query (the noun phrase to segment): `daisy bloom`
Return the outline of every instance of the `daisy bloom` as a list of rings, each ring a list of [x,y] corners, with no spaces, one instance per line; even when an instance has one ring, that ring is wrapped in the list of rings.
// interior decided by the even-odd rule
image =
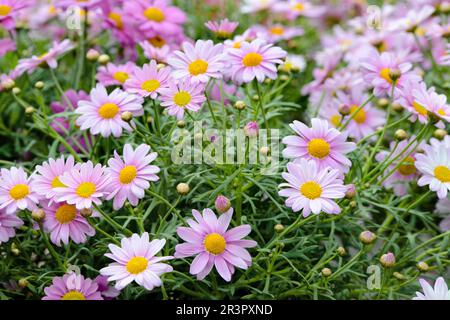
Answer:
[[[206,101],[206,98],[204,94],[204,85],[200,83],[196,84],[192,83],[187,79],[181,81],[177,84],[173,82],[170,82],[168,88],[161,88],[160,91],[161,106],[168,108],[168,114],[172,116],[176,116],[179,121],[183,119],[185,110],[197,112],[201,107],[202,103]]]
[[[304,30],[300,27],[288,27],[284,26],[281,24],[276,24],[264,30],[262,34],[264,35],[265,39],[269,42],[277,42],[283,40],[289,40],[295,37],[296,37],[300,36],[304,34]]]
[[[171,71],[169,67],[164,67],[158,70],[157,63],[155,60],[151,60],[149,64],[145,64],[142,68],[136,68],[130,78],[125,82],[124,87],[126,91],[130,93],[137,94],[143,97],[148,97],[149,95],[152,99],[156,99],[158,95],[160,89],[166,87],[171,75]]]
[[[373,50],[367,59],[361,63],[364,73],[364,79],[366,82],[374,87],[374,94],[377,96],[382,96],[386,94],[390,95],[393,87],[396,88],[402,88],[405,82],[412,81],[420,81],[420,77],[411,71],[412,64],[407,62],[401,62],[399,58],[392,53],[384,52],[381,55]]]
[[[348,135],[358,141],[367,136],[373,133],[381,126],[385,125],[386,119],[385,112],[374,107],[373,108],[369,102],[362,108],[358,110],[358,105],[356,104],[351,105],[350,110],[350,115],[342,120],[345,124],[347,117],[353,117],[349,123],[346,128]]]
[[[81,116],[75,121],[82,131],[90,128],[90,132],[94,135],[100,134],[104,137],[109,137],[111,134],[115,137],[120,137],[123,130],[132,131],[132,127],[121,118],[121,114],[126,111],[130,112],[135,116],[139,116],[143,115],[143,98],[123,91],[117,88],[109,94],[103,85],[97,83],[97,86],[90,91],[90,101],[86,100],[82,100],[78,102],[78,108],[74,111]]]
[[[424,279],[419,279],[420,284],[422,288],[423,292],[416,292],[416,296],[411,300],[450,300],[450,291],[443,277],[440,277],[435,281],[434,288]]]
[[[53,1],[53,2],[57,8],[58,7],[66,9],[72,6],[81,7],[79,8],[88,9],[93,9],[97,7],[101,4],[102,0],[59,0],[57,1]]]
[[[205,23],[205,26],[215,34],[220,39],[226,39],[230,38],[233,33],[238,26],[239,22],[230,21],[226,18],[217,22],[215,21],[209,21]]]
[[[112,286],[109,286],[108,281],[108,277],[102,275],[98,275],[94,280],[97,284],[98,286],[98,290],[101,294],[105,301],[106,300],[110,300],[116,298],[120,293],[121,292]]]
[[[2,26],[9,31],[15,27],[15,23],[14,19],[18,16],[18,12],[28,7],[34,3],[28,0],[0,0],[0,26]]]
[[[174,269],[170,265],[160,262],[174,258],[170,256],[155,256],[164,246],[167,240],[163,239],[156,239],[149,242],[149,234],[146,232],[141,236],[134,234],[130,237],[121,239],[121,247],[113,244],[108,245],[111,252],[104,255],[115,261],[108,266],[100,270],[101,275],[108,276],[108,281],[116,281],[115,288],[121,290],[133,281],[134,281],[148,290],[161,286],[162,282],[160,276],[166,272],[170,272]]]
[[[243,82],[247,83],[256,78],[260,83],[267,77],[274,80],[277,76],[277,69],[276,64],[282,64],[287,53],[279,47],[275,47],[271,44],[267,44],[264,40],[257,39],[250,42],[243,42],[239,49],[233,48],[229,48],[227,51],[231,66],[231,75],[233,80],[239,84]]]
[[[127,199],[131,205],[136,206],[139,200],[143,198],[145,194],[145,190],[150,187],[149,181],[156,181],[160,178],[156,175],[161,169],[154,165],[149,164],[157,158],[157,152],[149,153],[151,147],[143,143],[134,150],[130,144],[125,144],[123,151],[123,161],[116,151],[114,151],[114,158],[108,160],[108,167],[106,170],[111,178],[110,185],[111,192],[107,197],[108,200],[114,198],[113,207],[116,210],[120,209]]]
[[[398,103],[407,110],[412,113],[410,121],[414,122],[418,120],[421,123],[425,124],[429,121],[428,114],[428,109],[423,105],[418,103],[418,98],[422,101],[426,101],[430,100],[427,97],[429,93],[428,91],[434,91],[434,88],[427,89],[425,82],[415,82],[409,81],[404,84],[402,88],[398,91],[398,95],[396,101]]]
[[[278,1],[274,0],[245,0],[241,7],[241,12],[244,13],[252,13],[264,10],[268,10],[272,8],[275,4]]]
[[[311,128],[298,121],[294,121],[290,126],[297,135],[284,137],[282,142],[288,146],[283,150],[283,156],[287,158],[292,158],[298,160],[302,158],[315,161],[318,166],[319,170],[328,167],[336,168],[346,173],[351,165],[351,161],[344,155],[356,149],[355,143],[351,142],[346,142],[347,138],[347,133],[342,133],[336,129],[329,127],[328,121],[316,118],[313,118]]]
[[[9,239],[15,236],[15,229],[18,228],[23,225],[23,221],[15,214],[7,214],[5,210],[1,209],[0,210],[0,244],[7,242]]]
[[[165,63],[167,62],[167,58],[172,50],[170,46],[165,44],[164,44],[160,46],[156,46],[148,41],[143,41],[138,44],[142,47],[144,56],[150,60],[155,60],[159,63]]]
[[[13,167],[9,169],[1,168],[0,183],[0,209],[5,209],[6,213],[10,214],[14,213],[18,210],[23,210],[27,209],[31,211],[37,208],[36,204],[38,203],[39,197],[31,183],[31,178],[28,177],[23,168]]]
[[[231,221],[233,212],[232,208],[217,218],[213,211],[208,208],[203,210],[203,214],[196,210],[191,210],[195,220],[191,219],[187,219],[188,227],[177,227],[177,235],[186,242],[175,246],[175,258],[183,258],[196,255],[190,267],[190,273],[197,276],[197,280],[203,280],[211,271],[214,266],[221,277],[226,281],[230,281],[235,271],[235,267],[246,269],[251,266],[252,259],[246,248],[256,247],[257,243],[252,240],[247,240],[243,239],[252,231],[250,225],[243,225],[227,230]]]
[[[195,44],[195,46],[188,42],[184,42],[182,46],[183,51],[174,51],[172,55],[168,58],[168,63],[173,69],[173,76],[177,79],[189,79],[193,84],[202,83],[206,83],[211,78],[221,78],[222,76],[221,72],[224,67],[223,61],[223,45],[221,44],[214,45],[213,40],[198,40]]]
[[[342,174],[339,170],[327,168],[319,170],[317,163],[313,160],[302,159],[295,163],[288,163],[287,168],[288,172],[282,173],[283,178],[289,183],[280,184],[280,187],[287,187],[279,191],[279,195],[287,198],[285,203],[287,207],[291,207],[294,212],[303,211],[303,216],[308,217],[311,212],[318,214],[322,211],[329,214],[340,214],[341,208],[331,199],[340,199],[344,197],[348,187],[343,185],[343,181],[339,178]]]
[[[66,202],[69,204],[76,205],[76,209],[80,210],[85,208],[87,209],[91,208],[93,203],[97,205],[101,204],[100,198],[105,196],[109,193],[107,189],[110,183],[110,178],[104,171],[104,169],[101,164],[93,165],[92,161],[85,162],[78,167],[76,167],[60,176],[59,180],[65,187],[54,188],[54,190],[57,194],[56,198],[58,202]]]
[[[69,156],[66,161],[63,155],[61,157],[55,160],[51,158],[45,162],[41,165],[37,165],[35,173],[32,176],[33,184],[37,193],[47,199],[53,200],[57,194],[54,190],[54,188],[60,188],[65,186],[59,179],[62,174],[71,170],[75,167],[78,167],[79,165],[75,163],[73,156]]]
[[[417,154],[416,159],[415,166],[423,175],[418,181],[419,186],[429,185],[430,190],[436,192],[439,199],[445,198],[450,188],[450,149],[442,147],[438,149],[430,148],[425,148],[425,154]]]
[[[127,62],[126,64],[120,65],[116,65],[112,63],[109,63],[105,66],[100,67],[96,76],[96,78],[101,84],[105,86],[118,85],[123,85],[127,79],[131,76],[136,66],[133,62]]]
[[[87,242],[87,236],[95,236],[95,231],[84,217],[82,217],[79,210],[73,205],[62,202],[59,203],[47,204],[43,206],[43,209],[46,214],[43,222],[43,226],[46,232],[50,233],[50,238],[51,242],[58,246],[61,246],[61,242],[67,245],[70,239],[77,244]]]
[[[317,17],[321,15],[321,14],[325,12],[325,7],[316,7],[308,1],[300,0],[289,0],[282,2],[277,2],[274,6],[273,11],[283,13],[286,17],[286,18],[290,20],[294,20],[300,16],[313,17]]]
[[[55,41],[51,49],[47,52],[38,56],[33,56],[30,58],[19,59],[16,69],[19,74],[24,74],[22,73],[27,72],[30,74],[40,66],[47,66],[54,70],[57,66],[57,58],[70,50],[74,47],[70,40],[66,39],[61,42]]]
[[[439,118],[443,119],[448,122],[450,122],[450,107],[447,103],[447,98],[445,94],[439,94],[435,92],[434,87],[432,87],[425,91],[414,91],[413,89],[413,94],[415,103],[415,107],[418,113],[422,116],[424,116],[424,110],[431,112]]]
[[[44,288],[45,295],[41,300],[103,300],[101,294],[98,290],[98,286],[96,282],[88,278],[84,278],[82,275],[78,275],[74,273],[69,273],[71,274],[66,274],[62,277],[54,277],[51,286]]]

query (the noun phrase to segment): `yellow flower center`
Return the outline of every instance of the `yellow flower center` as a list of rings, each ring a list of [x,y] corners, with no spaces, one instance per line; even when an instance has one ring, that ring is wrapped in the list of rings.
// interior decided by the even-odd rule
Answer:
[[[270,29],[270,31],[272,34],[280,36],[284,34],[285,29],[279,26],[275,27],[274,27]]]
[[[112,103],[105,103],[99,108],[98,112],[101,117],[105,119],[110,119],[115,117],[120,110],[118,106],[116,104]]]
[[[173,99],[175,104],[181,107],[183,107],[188,104],[191,100],[191,96],[188,92],[184,91],[179,91],[179,92],[175,94]]]
[[[335,114],[337,115],[333,115],[330,119],[330,122],[336,127],[340,124],[341,118],[342,117],[338,114]]]
[[[122,184],[128,184],[132,182],[135,178],[137,174],[137,171],[135,166],[131,165],[127,166],[126,166],[120,171],[119,175],[119,179]]]
[[[413,105],[414,109],[421,115],[426,116],[427,114],[427,109],[417,102],[415,101],[414,100]]]
[[[166,43],[166,41],[162,38],[160,36],[156,36],[147,40],[155,47],[159,48],[163,47]]]
[[[144,15],[147,19],[152,21],[159,22],[163,21],[165,18],[165,16],[163,12],[159,8],[153,7],[149,7],[144,11]]]
[[[383,68],[380,72],[380,76],[384,79],[390,84],[394,83],[393,82],[393,81],[390,76],[391,69],[389,68]]]
[[[415,163],[415,159],[412,157],[410,156],[399,166],[398,170],[401,174],[406,176],[409,175],[416,173],[416,168],[414,164]]]
[[[90,182],[83,182],[77,187],[76,191],[77,195],[83,198],[88,198],[93,194],[96,192],[96,187],[94,183]]]
[[[62,187],[63,188],[67,186],[63,184],[59,179],[59,177],[56,177],[52,180],[51,184],[52,188],[58,188]]]
[[[196,75],[203,74],[207,71],[208,67],[208,63],[205,61],[201,59],[199,59],[190,63],[188,67],[189,72],[193,75]]]
[[[108,16],[109,18],[115,22],[117,28],[121,30],[123,29],[123,22],[122,18],[120,14],[115,12],[110,12]]]
[[[242,62],[246,67],[254,67],[260,65],[261,61],[262,63],[263,58],[260,54],[255,52],[251,52],[251,53],[246,54],[243,59]]]
[[[309,181],[302,184],[302,185],[300,189],[301,194],[307,198],[311,200],[313,200],[320,197],[322,193],[322,189],[320,185],[317,183],[313,181]]]
[[[16,185],[10,189],[9,193],[11,197],[15,200],[19,200],[24,198],[25,197],[29,194],[29,188],[27,185],[23,184],[18,184]]]
[[[75,219],[77,211],[74,205],[63,204],[56,211],[55,216],[56,220],[62,224],[65,224],[70,222]]]
[[[117,81],[121,83],[124,83],[129,77],[129,75],[125,72],[119,71],[114,73],[113,78]]]
[[[74,290],[72,291],[70,291],[63,295],[65,296],[61,297],[61,300],[85,300],[85,296],[81,292]]]
[[[141,88],[146,91],[151,92],[155,91],[156,90],[160,87],[160,83],[158,80],[152,79],[151,80],[147,80],[142,83]]]
[[[7,5],[0,5],[0,16],[5,16],[9,14],[12,10],[12,7]]]
[[[301,12],[304,11],[305,7],[304,4],[300,3],[298,3],[292,6],[292,10],[295,11]]]
[[[362,109],[361,108],[358,112],[357,110],[359,107],[360,106],[353,105],[350,109],[354,121],[359,124],[365,123],[366,119],[366,112]],[[354,113],[357,112],[356,114]],[[353,115],[354,114],[356,115]]]
[[[238,49],[242,48],[241,47],[241,45],[242,41],[237,41],[233,43],[233,48]]]
[[[422,27],[417,27],[415,31],[415,34],[420,37],[423,37],[426,33],[426,29]]]
[[[224,237],[217,233],[211,233],[206,236],[204,240],[204,246],[206,251],[212,254],[216,255],[220,254],[225,250],[226,246],[226,242],[224,238]]]
[[[449,183],[450,181],[450,170],[448,167],[444,166],[437,166],[434,170],[435,177],[443,183]]]
[[[446,116],[446,114],[445,110],[441,108],[441,110],[440,108],[437,112],[438,115],[442,116]]]
[[[315,138],[311,140],[310,140],[308,144],[308,151],[311,156],[321,159],[329,155],[330,151],[330,144],[323,139],[319,138]]]
[[[49,5],[48,12],[49,14],[54,15],[58,12],[57,11],[55,7],[56,6],[51,5],[50,7]]]
[[[128,261],[127,265],[126,263],[126,268],[129,273],[134,274],[138,274],[146,270],[148,265],[148,261],[146,258],[139,256],[138,257],[134,257]]]

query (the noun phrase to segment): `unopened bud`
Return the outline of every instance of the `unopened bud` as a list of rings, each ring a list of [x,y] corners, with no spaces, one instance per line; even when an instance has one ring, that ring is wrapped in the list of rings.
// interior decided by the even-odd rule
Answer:
[[[284,226],[281,224],[276,224],[274,227],[275,232],[280,233],[284,230]]]
[[[426,262],[422,261],[418,262],[416,266],[419,271],[422,272],[427,272],[429,270],[429,266]]]
[[[166,67],[166,65],[161,63],[157,64],[157,70],[161,70],[162,68]]]
[[[247,123],[244,128],[244,134],[249,137],[257,137],[259,132],[259,127],[257,123],[253,121],[251,121]]]
[[[19,279],[18,283],[19,287],[24,288],[26,288],[27,287],[29,283],[27,279],[23,278]]]
[[[149,122],[149,124],[153,123],[154,119],[152,116],[148,116],[146,120],[148,124]]]
[[[41,89],[45,88],[43,87],[45,86],[43,81],[37,81],[35,84],[35,88],[40,90]]]
[[[15,85],[15,84],[14,80],[13,80],[9,78],[7,79],[6,79],[2,81],[0,86],[6,90],[8,90],[12,89]]]
[[[357,202],[353,200],[352,202],[351,200],[349,204],[351,208],[356,208],[357,206]]]
[[[181,120],[177,121],[177,127],[180,128],[184,128],[186,124],[185,121]]]
[[[360,241],[365,244],[369,244],[373,243],[376,239],[376,235],[370,231],[367,230],[362,232],[361,233],[359,236]]]
[[[110,57],[106,54],[101,54],[98,58],[97,60],[99,64],[105,65],[110,61]]]
[[[267,156],[268,155],[270,150],[269,149],[268,147],[262,147],[260,148],[260,152],[263,156]]]
[[[398,272],[394,272],[393,275],[395,278],[401,281],[406,280],[406,277],[402,274]]]
[[[17,95],[20,94],[21,90],[19,87],[14,87],[12,90],[13,94]]]
[[[190,189],[189,185],[186,183],[179,183],[176,187],[177,192],[181,195],[187,195],[185,194],[189,193]]]
[[[30,106],[25,109],[25,113],[29,115],[30,114],[34,113],[35,109],[34,107]]]
[[[133,118],[133,114],[129,111],[126,111],[121,114],[121,119],[126,122],[130,122]]]
[[[381,263],[383,267],[388,268],[393,267],[395,264],[396,260],[394,254],[391,252],[387,252],[389,253],[383,254],[380,258],[380,263]]]
[[[332,272],[331,269],[327,268],[323,268],[321,271],[321,272],[324,277],[328,277],[331,276]]]
[[[339,106],[338,110],[341,115],[345,116],[350,114],[351,110],[349,106],[345,104],[343,104]]]
[[[403,106],[401,104],[397,103],[393,103],[392,106],[392,108],[394,111],[399,113],[399,112],[403,111]]]
[[[389,72],[389,78],[394,82],[400,78],[402,74],[401,75],[401,70],[397,69],[391,69]]]
[[[256,93],[255,95],[253,95],[252,99],[255,101],[259,101],[259,97]]]
[[[384,108],[386,108],[389,104],[389,100],[385,98],[380,98],[377,103],[379,107]]]
[[[87,218],[91,217],[93,213],[92,209],[86,208],[84,208],[80,210],[80,215],[85,218]]]
[[[339,256],[345,256],[347,252],[346,252],[345,248],[341,246],[342,247],[338,247],[337,250],[337,252]]]
[[[231,204],[230,200],[226,197],[222,195],[220,195],[216,198],[215,202],[215,206],[218,212],[222,213],[226,212],[231,208]]]
[[[443,140],[446,135],[447,135],[447,131],[443,129],[436,129],[433,134],[434,137],[440,140]]]
[[[242,110],[246,108],[246,105],[244,101],[240,100],[239,100],[235,102],[234,107],[239,110]]]
[[[286,75],[284,74],[280,76],[280,80],[283,81],[288,81],[289,79],[290,78]]]
[[[356,195],[356,189],[354,184],[351,184],[347,185],[347,190],[345,194],[345,197],[348,199],[354,198]]]
[[[396,129],[394,136],[396,140],[401,141],[402,141],[408,138],[408,135],[406,131],[402,129],[398,129],[397,131]]]
[[[44,211],[45,210],[39,209],[35,209],[37,210],[33,210],[31,215],[33,220],[37,221],[35,222],[40,222],[44,220],[46,215]]]
[[[88,50],[86,54],[86,59],[90,61],[95,61],[99,59],[100,55],[100,53],[96,50],[91,48],[91,49]]]

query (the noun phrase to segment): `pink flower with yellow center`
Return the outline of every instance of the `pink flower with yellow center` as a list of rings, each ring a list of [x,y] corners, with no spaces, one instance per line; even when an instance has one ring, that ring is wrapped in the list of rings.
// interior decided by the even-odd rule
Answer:
[[[450,291],[443,277],[438,277],[435,282],[433,287],[427,281],[423,279],[419,279],[419,282],[422,288],[423,292],[416,292],[416,296],[411,299],[414,300],[450,300]]]
[[[98,290],[98,286],[96,282],[88,278],[84,278],[82,275],[78,275],[74,273],[69,273],[71,274],[66,274],[62,277],[54,277],[51,285],[43,289],[46,295],[41,300],[103,300],[101,294]]]
[[[23,225],[23,221],[15,214],[7,214],[5,210],[4,209],[0,209],[0,244],[7,242],[9,239],[15,236],[15,229]]]
[[[139,200],[143,198],[145,194],[145,190],[150,187],[149,181],[154,182],[160,180],[156,174],[160,171],[159,167],[149,164],[157,158],[157,152],[149,153],[151,147],[143,143],[134,150],[130,144],[125,144],[123,151],[123,160],[114,150],[114,158],[108,160],[108,167],[106,170],[111,178],[110,185],[111,192],[107,198],[108,200],[114,198],[113,207],[116,210],[120,209],[127,199],[131,205],[136,206]]]
[[[279,195],[287,198],[285,202],[286,206],[291,208],[295,212],[302,210],[303,216],[308,217],[311,212],[318,214],[322,211],[329,214],[340,214],[341,208],[332,200],[344,198],[347,188],[339,177],[342,175],[340,170],[328,168],[320,170],[315,161],[302,158],[296,163],[287,163],[287,170],[289,171],[282,174],[287,183],[280,184],[280,187],[286,187],[279,191]]]
[[[116,65],[112,63],[109,63],[105,66],[100,67],[96,76],[96,78],[101,84],[105,86],[109,86],[114,85],[123,86],[126,81],[131,77],[136,67],[136,65],[132,62],[128,62],[122,65]]]
[[[97,83],[97,86],[90,91],[90,100],[82,100],[78,102],[78,108],[74,111],[81,116],[75,121],[82,131],[90,128],[90,132],[94,135],[100,134],[104,137],[109,137],[111,134],[115,137],[120,137],[124,129],[130,132],[132,131],[133,120],[129,123],[121,119],[122,113],[127,111],[132,113],[133,116],[139,116],[143,115],[143,98],[123,91],[117,88],[109,94],[103,85]]]
[[[27,209],[31,211],[37,208],[37,204],[39,201],[39,196],[36,192],[32,183],[31,178],[28,177],[23,168],[13,167],[9,169],[2,168],[0,172],[0,209],[5,209],[7,214],[12,214],[19,210],[23,210]]]
[[[207,208],[203,210],[203,214],[196,210],[191,210],[195,220],[191,219],[186,220],[190,227],[177,227],[177,235],[186,242],[175,246],[175,258],[183,258],[196,255],[190,267],[190,273],[197,276],[197,280],[203,280],[211,271],[215,267],[220,276],[226,281],[230,281],[236,267],[243,269],[248,269],[252,263],[252,259],[246,248],[256,247],[256,241],[243,239],[252,231],[250,225],[243,225],[227,230],[230,224],[233,212],[232,208],[217,218],[213,211]]]
[[[238,26],[240,22],[229,21],[227,18],[219,21],[209,21],[205,23],[205,26],[210,30],[220,39],[226,39],[230,38],[233,33]]]
[[[15,19],[22,10],[32,5],[34,2],[27,0],[0,0],[0,26],[2,26],[9,31],[15,27]]]
[[[115,281],[115,288],[121,290],[129,284],[134,281],[148,290],[153,290],[154,287],[160,287],[162,283],[160,276],[167,272],[171,272],[174,269],[169,265],[161,262],[174,258],[170,256],[157,256],[157,254],[164,246],[167,240],[163,239],[156,239],[149,242],[149,234],[146,232],[141,235],[135,234],[128,238],[122,238],[120,247],[113,244],[108,244],[111,253],[104,254],[105,256],[115,261],[108,266],[100,270],[101,275],[108,276],[108,282]]]
[[[156,99],[161,89],[167,86],[171,76],[171,71],[169,67],[164,67],[158,70],[157,63],[155,60],[151,60],[149,64],[145,64],[142,68],[136,68],[131,76],[125,83],[124,87],[126,91],[135,94],[137,94],[143,97],[148,97],[149,95],[152,99]]]
[[[106,174],[104,169],[100,163],[94,166],[91,160],[61,175],[59,181],[66,187],[54,188],[54,190],[57,194],[55,199],[59,202],[66,202],[71,205],[75,205],[78,210],[91,208],[93,204],[100,205],[101,203],[101,198],[107,195],[110,182],[110,177]]]

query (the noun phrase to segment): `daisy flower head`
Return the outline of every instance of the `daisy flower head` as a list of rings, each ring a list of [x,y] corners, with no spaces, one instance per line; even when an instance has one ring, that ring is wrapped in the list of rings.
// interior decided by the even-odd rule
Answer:
[[[392,53],[388,52],[379,53],[372,50],[368,58],[361,62],[364,74],[364,80],[369,84],[374,87],[374,92],[375,96],[382,96],[387,94],[390,95],[394,86],[395,89],[402,88],[405,82],[412,81],[418,82],[422,79],[412,71],[412,64],[408,62],[402,62],[397,56]]]
[[[244,13],[252,13],[264,10],[269,10],[276,4],[277,0],[245,0],[243,4],[242,3],[241,12]]]
[[[201,108],[202,104],[206,99],[204,92],[205,88],[204,84],[200,83],[196,84],[191,83],[187,78],[177,83],[173,82],[169,82],[168,88],[161,88],[160,92],[161,106],[168,108],[168,114],[172,116],[176,116],[178,120],[182,120],[184,116],[185,110],[196,112]]]
[[[425,110],[427,113],[426,117],[428,118],[428,113],[432,114],[437,118],[445,120],[446,122],[450,122],[450,107],[447,103],[447,98],[445,94],[439,94],[435,91],[434,86],[425,91],[423,90],[413,90],[414,104],[413,105],[419,116],[422,116],[422,120],[425,116]],[[444,127],[440,124],[437,124],[437,126]]]
[[[416,296],[411,300],[450,300],[450,291],[443,277],[439,277],[435,282],[433,288],[425,279],[419,279],[420,284],[422,288],[423,292],[416,292]]]
[[[146,232],[141,236],[134,234],[130,237],[121,239],[121,247],[113,244],[109,244],[110,253],[105,254],[105,256],[115,261],[108,266],[100,270],[101,275],[108,276],[108,282],[115,281],[115,288],[120,291],[129,284],[134,281],[149,291],[162,285],[160,276],[165,273],[170,272],[174,269],[170,265],[160,262],[172,259],[172,256],[155,256],[164,246],[167,240],[163,239],[155,239],[149,242],[149,234]]]
[[[448,148],[441,147],[437,149],[431,148],[426,148],[424,154],[417,154],[415,165],[418,170],[422,173],[422,177],[418,181],[418,185],[421,186],[429,185],[430,190],[436,192],[439,199],[445,198],[450,188],[450,149]]]
[[[252,259],[246,248],[256,247],[256,241],[243,239],[251,232],[251,225],[243,225],[227,230],[232,219],[233,209],[231,208],[217,218],[215,214],[211,209],[207,208],[201,213],[196,210],[191,210],[195,221],[191,219],[186,220],[190,227],[177,227],[177,235],[186,242],[175,246],[175,258],[182,258],[196,255],[190,267],[190,273],[197,276],[197,280],[202,280],[210,273],[214,266],[221,277],[226,281],[230,281],[235,271],[235,267],[246,269],[251,266]]]
[[[136,68],[131,76],[125,83],[124,87],[127,92],[131,93],[136,94],[142,97],[146,97],[150,96],[152,99],[156,99],[161,88],[166,87],[169,81],[171,76],[171,71],[169,67],[165,67],[158,69],[156,60],[151,60],[149,64],[144,64],[142,68]]]
[[[157,174],[160,170],[160,167],[149,164],[157,158],[157,152],[149,153],[151,147],[143,143],[134,150],[130,144],[125,144],[123,151],[123,160],[114,150],[114,158],[108,159],[108,167],[106,170],[111,178],[110,185],[111,192],[107,197],[108,200],[114,198],[113,207],[116,210],[120,209],[127,199],[131,205],[136,206],[139,200],[143,198],[145,194],[145,190],[150,187],[149,181],[159,181]]]
[[[250,42],[243,42],[240,44],[240,48],[228,48],[227,53],[231,67],[231,74],[233,81],[237,82],[238,84],[251,82],[255,77],[260,83],[267,77],[274,80],[277,76],[277,69],[276,64],[282,64],[287,54],[284,50],[278,47],[275,47],[271,44],[267,44],[264,40],[257,39]]]
[[[29,0],[0,0],[0,26],[2,26],[9,31],[15,27],[15,19],[20,11],[28,7],[34,3]]]
[[[67,202],[67,204],[75,205],[78,210],[91,208],[92,204],[101,205],[101,200],[100,199],[108,194],[108,189],[110,182],[110,177],[106,174],[104,169],[101,164],[94,165],[90,160],[89,162],[83,163],[60,176],[59,180],[65,187],[54,188],[54,190],[57,194],[55,199],[59,202]]]
[[[44,289],[45,295],[41,300],[103,300],[101,294],[98,290],[98,286],[96,282],[79,274],[72,273],[63,275],[62,277],[54,277],[51,285],[45,288]]]
[[[226,39],[230,38],[235,30],[238,26],[239,22],[230,21],[226,18],[219,21],[209,21],[205,23],[205,26],[210,30],[220,39]]]
[[[44,204],[43,209],[45,213],[45,217],[43,224],[45,231],[49,233],[51,242],[58,246],[61,246],[61,242],[67,245],[71,239],[76,244],[87,242],[87,236],[91,237],[95,235],[95,231],[84,217],[82,217],[79,211],[74,204],[70,204],[63,202],[48,204]]]
[[[135,116],[139,116],[143,115],[143,98],[123,91],[119,88],[117,88],[109,94],[103,85],[97,83],[97,86],[90,91],[90,100],[82,100],[78,102],[78,108],[74,111],[81,116],[76,120],[76,124],[83,130],[90,129],[91,134],[95,135],[100,134],[104,137],[109,137],[111,134],[115,137],[120,137],[123,130],[132,131],[133,122],[128,123],[121,119],[121,114],[126,111],[130,112]]]
[[[287,198],[285,202],[287,207],[291,207],[294,212],[303,211],[303,216],[308,217],[311,213],[318,214],[322,211],[329,214],[339,214],[342,209],[332,200],[344,198],[347,187],[343,185],[343,181],[339,178],[342,174],[339,170],[327,168],[320,170],[317,164],[314,160],[308,160],[303,158],[295,163],[288,163],[287,168],[288,172],[283,173],[282,176],[288,183],[281,184],[280,187],[287,187],[279,191],[279,195]]]
[[[23,221],[15,214],[7,214],[5,210],[4,209],[0,209],[0,244],[7,242],[9,239],[15,236],[15,230],[23,225]]]
[[[27,72],[30,74],[39,67],[45,67],[47,66],[54,70],[57,66],[57,58],[70,50],[75,47],[70,40],[66,39],[61,42],[54,41],[52,48],[47,52],[38,56],[33,56],[30,58],[19,59],[16,69],[19,74],[24,74],[22,73]]]
[[[130,78],[133,73],[136,66],[133,62],[128,62],[121,65],[116,65],[112,63],[109,63],[105,66],[101,66],[98,70],[98,74],[97,72],[96,78],[98,82],[105,86],[109,86],[116,85],[120,86],[124,84],[126,80]]]
[[[150,42],[148,41],[143,41],[139,43],[139,44],[143,50],[143,52],[144,56],[150,60],[155,60],[159,63],[167,63],[167,58],[172,50],[170,46],[166,44],[162,44],[161,46],[156,46]]]
[[[0,172],[0,209],[5,209],[7,214],[12,214],[19,210],[23,210],[27,209],[31,211],[37,208],[36,204],[39,202],[39,196],[36,192],[31,180],[27,175],[23,168],[13,167],[9,169],[2,168]]]
[[[52,2],[55,4],[55,7],[66,9],[72,6],[74,6],[85,9],[93,9],[97,7],[101,4],[102,0],[60,0]]]
[[[206,83],[211,78],[221,78],[222,76],[221,72],[224,67],[223,61],[223,44],[215,44],[210,40],[197,40],[194,46],[188,42],[184,42],[182,45],[183,51],[174,51],[172,55],[168,57],[168,63],[173,69],[173,77],[176,79],[189,79],[193,84],[202,83]]]
[[[106,300],[110,300],[115,298],[120,295],[120,291],[113,287],[108,284],[108,277],[102,275],[98,275],[94,280],[97,284],[98,286],[98,290],[101,294],[105,301]]]
[[[289,40],[296,37],[300,36],[304,34],[304,32],[303,28],[299,27],[287,27],[281,24],[275,24],[268,28],[263,30],[262,34],[267,41],[273,43],[271,42],[276,42],[284,40]]]
[[[336,129],[330,127],[328,121],[316,118],[313,118],[311,128],[298,121],[294,121],[290,126],[297,135],[284,137],[282,142],[288,146],[283,150],[283,157],[294,159],[296,163],[299,159],[306,159],[314,161],[317,165],[319,170],[328,167],[339,169],[343,172],[347,172],[352,162],[344,155],[356,149],[355,143],[351,142],[347,142],[347,133],[342,133]]]
[[[425,82],[419,82],[407,81],[403,86],[398,92],[396,102],[406,109],[412,113],[410,121],[414,122],[418,120],[421,123],[426,124],[429,119],[428,115],[429,111],[426,106],[419,103],[418,98],[422,101],[429,100],[426,96],[430,93],[427,91],[434,91],[434,88],[427,89]]]
[[[282,2],[277,2],[274,6],[274,11],[282,13],[286,18],[290,20],[294,20],[300,16],[304,16],[313,18],[314,17],[318,17],[325,12],[325,7],[315,7],[310,1],[300,0],[289,0]]]
[[[61,158],[55,159],[49,158],[48,162],[45,162],[41,165],[37,165],[35,173],[32,176],[33,184],[37,193],[47,199],[54,200],[57,194],[54,190],[56,188],[62,188],[66,186],[61,183],[60,179],[61,175],[72,170],[74,168],[80,165],[75,163],[73,156],[69,156],[66,161],[64,156],[59,157]]]

